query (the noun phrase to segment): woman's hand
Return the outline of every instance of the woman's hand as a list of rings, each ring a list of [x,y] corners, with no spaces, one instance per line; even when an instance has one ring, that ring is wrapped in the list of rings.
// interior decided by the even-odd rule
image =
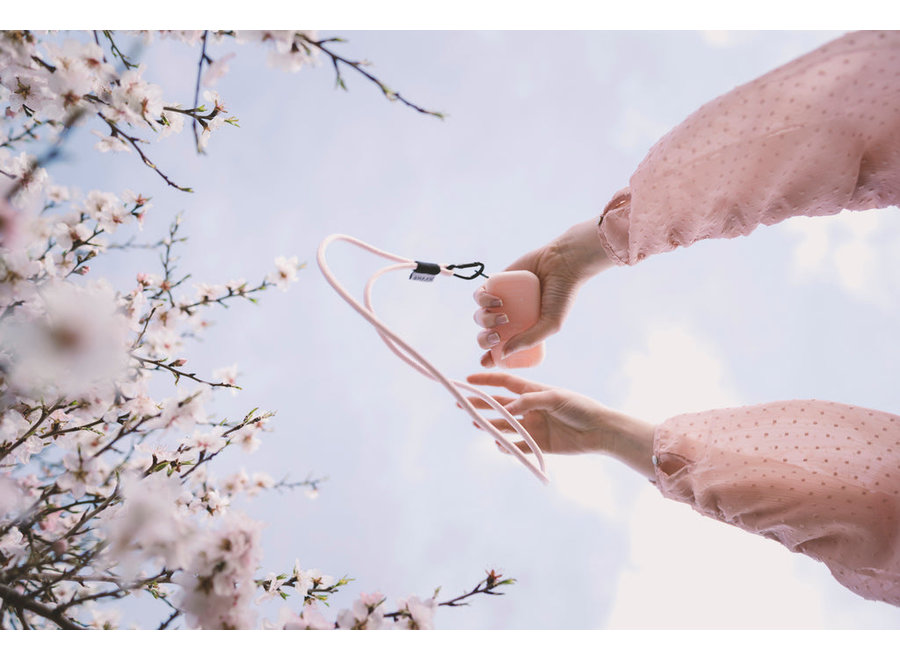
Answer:
[[[606,254],[599,239],[596,221],[591,220],[574,226],[550,243],[521,257],[505,270],[527,270],[536,274],[541,281],[541,315],[539,321],[530,328],[509,339],[504,346],[504,356],[536,345],[560,329],[574,301],[577,291],[589,278],[611,266],[612,262]],[[481,308],[475,314],[476,323],[486,329],[477,336],[479,347],[489,349],[500,339],[493,336],[493,328],[505,322],[501,301],[480,287],[475,293],[475,301]],[[487,368],[495,366],[489,350],[481,359],[481,365]]]
[[[508,373],[500,372],[489,372],[470,375],[466,380],[473,385],[503,387],[518,397],[498,396],[494,397],[508,412],[517,417],[543,452],[557,454],[600,453],[612,455],[647,477],[654,478],[654,468],[651,460],[655,426],[610,409],[583,395],[559,388],[539,384]],[[491,424],[502,432],[515,432],[505,419],[490,419]],[[468,399],[478,409],[490,409],[489,405],[476,396]],[[515,444],[524,452],[531,452],[526,443],[522,441]]]

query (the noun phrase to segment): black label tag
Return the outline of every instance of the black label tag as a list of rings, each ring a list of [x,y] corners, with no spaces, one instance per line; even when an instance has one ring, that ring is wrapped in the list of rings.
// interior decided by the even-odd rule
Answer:
[[[428,282],[433,281],[436,275],[440,274],[441,270],[440,266],[437,264],[426,262],[417,262],[417,266],[415,270],[410,273],[409,280]]]

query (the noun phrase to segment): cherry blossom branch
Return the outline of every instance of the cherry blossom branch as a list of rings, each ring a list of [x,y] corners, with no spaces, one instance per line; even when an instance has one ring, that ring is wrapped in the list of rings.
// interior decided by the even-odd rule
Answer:
[[[201,55],[198,64],[198,68],[195,89],[194,103],[193,107],[198,108],[202,73],[204,63],[211,61],[206,52],[208,33],[206,29],[202,36],[202,40]],[[200,138],[197,127],[199,122],[194,118],[192,122],[192,126],[197,153],[205,153],[200,144]]]
[[[147,358],[133,354],[130,356],[145,365],[147,364],[156,365],[149,371],[156,371],[162,369],[171,372],[175,377],[176,385],[182,377],[213,387],[219,387],[241,389],[237,384],[223,383],[217,383],[204,380],[196,376],[195,372],[190,373],[177,369],[186,362],[182,359],[174,360],[168,363],[162,360]]]
[[[146,155],[138,144],[146,141],[136,138],[125,133],[117,126],[116,122],[105,116],[102,112],[98,111],[97,115],[106,123],[110,130],[110,138],[124,138],[135,150],[138,153],[144,164],[156,172],[169,186],[184,192],[194,192],[192,188],[179,185],[175,183],[156,166]]]
[[[0,583],[0,596],[5,604],[9,603],[19,608],[23,608],[36,614],[56,624],[59,628],[69,630],[78,630],[83,628],[77,625],[64,615],[20,594],[13,589],[6,585]]]
[[[311,476],[300,482],[287,482],[287,476],[286,476],[270,487],[273,490],[282,490],[280,489],[292,490],[296,488],[308,488],[314,492],[318,492],[320,484],[328,479],[327,477],[321,477],[313,479]]]
[[[131,62],[117,46],[112,35],[114,31],[104,30],[102,32],[109,42],[110,46],[110,50],[113,56],[119,58],[126,69],[136,68],[139,66]]]
[[[62,129],[54,143],[44,154],[33,160],[29,167],[6,193],[4,198],[8,201],[13,199],[17,193],[30,183],[38,169],[58,158],[61,152],[62,146],[69,136],[73,127],[86,111],[83,107],[77,107],[67,115],[62,125]]]
[[[53,412],[63,407],[61,399],[58,402],[49,408],[42,408],[42,412],[40,418],[14,443],[0,446],[0,461],[25,442],[30,437],[36,433],[40,427]]]
[[[96,581],[111,582],[117,585],[116,589],[88,594],[72,599],[57,607],[56,611],[63,612],[82,603],[109,597],[120,597],[135,589],[160,583],[169,583],[173,574],[172,570],[164,570],[151,577],[134,582],[129,582],[112,577],[94,576],[87,577],[79,576],[69,577],[65,580],[82,583],[86,581]]]
[[[262,283],[256,287],[248,290],[245,284],[237,288],[227,287],[228,293],[216,298],[204,298],[192,303],[179,305],[179,309],[191,315],[193,308],[200,306],[204,306],[218,303],[227,308],[228,306],[223,302],[232,298],[246,298],[252,302],[256,302],[256,300],[247,296],[250,294],[265,290],[273,285],[265,278]]]
[[[503,592],[497,592],[493,590],[498,586],[514,584],[515,580],[510,578],[501,580],[502,575],[491,570],[486,578],[477,584],[473,589],[466,593],[449,600],[438,603],[438,606],[454,607],[467,606],[469,602],[462,602],[467,599],[479,594],[492,595],[504,595]],[[384,614],[383,616],[395,620],[402,617],[407,618],[411,618],[410,613],[406,609]]]
[[[255,416],[253,414],[256,409],[250,411],[240,423],[233,426],[222,433],[222,437],[226,437],[226,444],[221,448],[214,452],[208,454],[204,451],[200,452],[197,462],[182,476],[183,481],[185,479],[203,464],[213,459],[227,447],[231,445],[231,439],[227,436],[249,425],[258,423],[273,416],[275,412],[268,412]]]
[[[363,60],[357,61],[349,60],[337,54],[324,45],[331,42],[341,42],[345,40],[338,38],[315,40],[301,34],[301,39],[307,44],[314,47],[331,58],[335,70],[336,80],[336,86],[346,90],[346,86],[340,71],[340,65],[348,66],[363,76],[378,87],[386,98],[391,101],[398,101],[420,113],[444,119],[445,115],[440,112],[428,110],[410,101],[397,92],[391,89],[379,79],[368,72],[363,67],[371,64]]]
[[[13,135],[11,131],[8,135],[6,141],[0,144],[0,148],[8,147],[18,141],[30,137],[33,141],[38,137],[34,131],[40,127],[39,122],[33,121],[30,125],[26,125],[18,135]]]

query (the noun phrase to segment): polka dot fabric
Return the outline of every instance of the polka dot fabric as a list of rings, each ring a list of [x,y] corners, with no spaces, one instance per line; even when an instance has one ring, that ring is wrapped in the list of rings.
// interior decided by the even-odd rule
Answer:
[[[861,596],[900,606],[900,419],[897,415],[841,404],[811,400],[783,402],[681,415],[668,420],[657,428],[654,445],[657,485],[665,497],[687,503],[702,514],[780,542],[790,549],[824,562],[839,582]]]
[[[707,238],[731,238],[796,215],[817,216],[900,204],[900,32],[859,32],[848,34],[705,105],[656,143],[625,187],[615,195],[603,212],[598,234],[607,253],[616,263],[632,265],[647,257]],[[895,415],[841,404],[815,401],[793,401],[678,416],[658,426],[654,440],[657,485],[664,496],[687,503],[705,515],[781,542],[786,547],[824,562],[838,581],[863,597],[900,605],[900,423]]]
[[[836,40],[706,104],[660,140],[650,151],[624,190],[619,191],[605,209],[598,231],[606,252],[618,264],[634,264],[647,257],[707,238],[726,238],[748,234],[761,224],[772,224],[796,215],[831,215],[844,209],[861,210],[900,204],[900,32],[856,32]]]

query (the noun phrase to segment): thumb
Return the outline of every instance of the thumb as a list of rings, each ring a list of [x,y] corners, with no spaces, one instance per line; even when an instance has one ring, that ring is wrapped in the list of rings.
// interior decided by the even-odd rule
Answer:
[[[536,324],[507,340],[504,345],[502,353],[502,359],[513,353],[528,349],[539,344],[551,335],[557,333],[561,326],[560,320],[553,318],[541,318]]]

